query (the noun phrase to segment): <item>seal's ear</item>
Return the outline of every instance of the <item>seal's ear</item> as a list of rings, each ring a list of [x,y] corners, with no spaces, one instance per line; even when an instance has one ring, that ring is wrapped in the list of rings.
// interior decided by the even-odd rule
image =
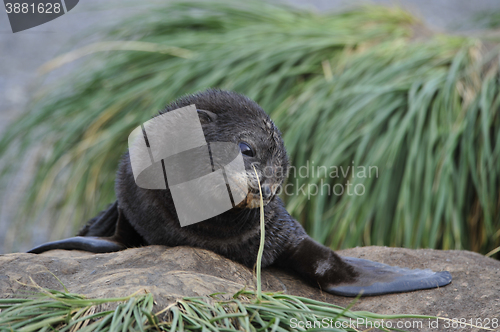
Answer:
[[[216,121],[217,117],[218,116],[214,113],[206,110],[203,110],[197,109],[198,114],[201,124],[204,125],[211,123]]]

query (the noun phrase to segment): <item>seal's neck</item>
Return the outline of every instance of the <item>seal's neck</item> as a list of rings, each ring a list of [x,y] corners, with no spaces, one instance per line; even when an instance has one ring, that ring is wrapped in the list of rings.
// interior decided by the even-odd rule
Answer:
[[[185,227],[185,228],[195,232],[214,237],[227,238],[236,235],[244,233],[254,228],[259,226],[259,218],[260,210],[259,208],[253,209],[239,209],[235,208],[213,218]]]

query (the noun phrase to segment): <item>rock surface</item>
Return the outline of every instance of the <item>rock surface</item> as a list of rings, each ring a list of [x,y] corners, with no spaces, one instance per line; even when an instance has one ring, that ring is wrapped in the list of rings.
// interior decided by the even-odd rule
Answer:
[[[254,288],[254,278],[251,270],[239,264],[206,250],[184,247],[169,248],[161,246],[149,246],[106,254],[93,254],[85,252],[55,250],[39,255],[20,253],[0,255],[0,293],[4,298],[13,296],[28,288],[21,284],[31,284],[30,277],[39,285],[46,288],[64,290],[54,275],[58,277],[70,292],[84,294],[90,297],[112,297],[129,295],[136,291],[144,289],[154,294],[159,310],[182,296],[202,296],[217,292],[233,293],[245,287]],[[361,298],[351,310],[360,310],[383,314],[411,314],[430,315],[451,318],[462,318],[475,324],[481,320],[483,326],[488,320],[491,328],[494,318],[500,325],[500,262],[475,253],[464,251],[441,251],[426,249],[416,250],[381,247],[364,247],[339,251],[341,255],[368,259],[388,264],[412,268],[429,268],[435,271],[447,270],[452,273],[453,283],[443,288],[407,293]],[[273,268],[263,270],[263,289],[271,291],[279,291],[345,306],[349,305],[353,299],[331,295],[305,283],[292,274]],[[418,331],[480,331],[476,328],[453,326],[448,322],[439,320],[437,328],[429,327],[429,319],[415,320],[402,319],[404,329]],[[414,328],[410,328],[409,324],[422,324]]]

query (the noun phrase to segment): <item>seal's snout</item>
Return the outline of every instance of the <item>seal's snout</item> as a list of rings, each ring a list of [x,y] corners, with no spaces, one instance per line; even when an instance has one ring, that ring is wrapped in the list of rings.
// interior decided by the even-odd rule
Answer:
[[[263,184],[261,188],[262,190],[263,201],[264,200],[268,200],[272,198],[273,193],[269,184]]]

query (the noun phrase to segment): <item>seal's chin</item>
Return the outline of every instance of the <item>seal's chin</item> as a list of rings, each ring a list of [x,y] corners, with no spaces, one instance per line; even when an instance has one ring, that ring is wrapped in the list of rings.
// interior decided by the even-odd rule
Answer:
[[[247,204],[245,208],[251,209],[255,208],[259,208],[260,206],[260,197],[255,197],[249,202]],[[266,206],[270,201],[271,200],[263,200],[263,205]]]
[[[240,203],[236,205],[236,208],[245,209],[252,209],[260,207],[260,196],[256,194],[252,193],[248,193],[245,199]],[[263,201],[263,205],[266,206],[270,201],[270,199],[264,199]]]

